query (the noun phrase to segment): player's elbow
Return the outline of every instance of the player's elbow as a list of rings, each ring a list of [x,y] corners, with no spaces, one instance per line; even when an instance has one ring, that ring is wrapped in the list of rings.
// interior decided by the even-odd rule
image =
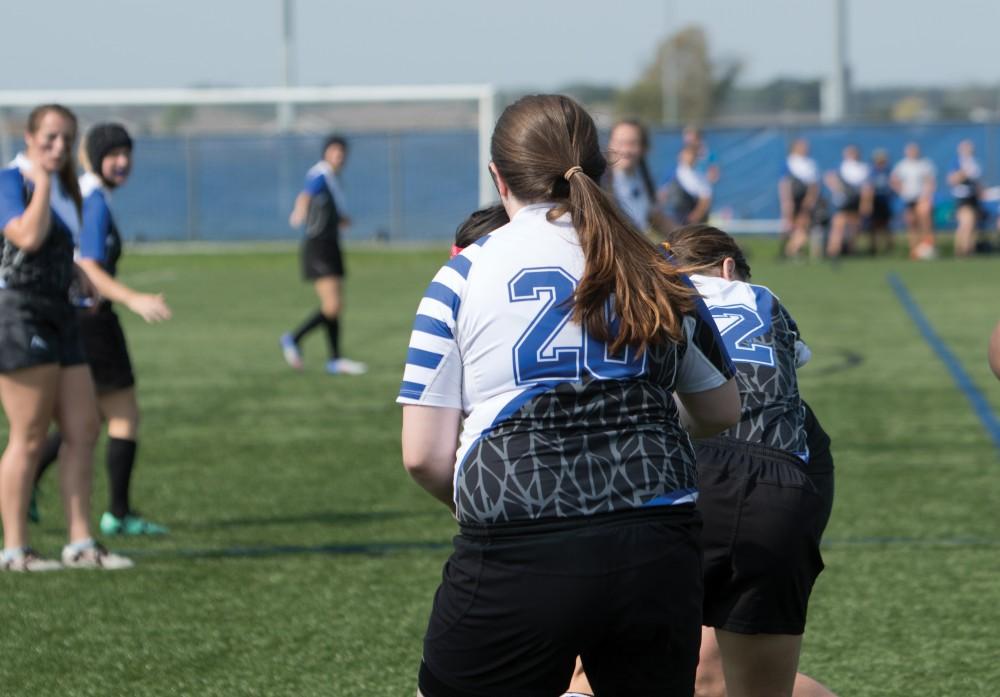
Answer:
[[[717,388],[699,393],[680,395],[688,416],[688,429],[691,436],[695,438],[711,437],[734,426],[741,420],[741,402],[736,381],[732,378]]]

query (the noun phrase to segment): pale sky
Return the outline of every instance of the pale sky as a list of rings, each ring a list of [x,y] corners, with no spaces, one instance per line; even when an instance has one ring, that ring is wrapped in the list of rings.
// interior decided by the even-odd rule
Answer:
[[[713,54],[744,59],[743,84],[757,84],[780,76],[821,77],[832,66],[832,0],[295,0],[297,83],[305,85],[347,85],[488,82],[503,87],[553,88],[579,81],[627,86],[651,58],[656,41],[670,30],[693,22],[705,26]],[[263,86],[281,84],[281,43],[280,0],[4,0],[0,5],[0,89],[131,87],[179,87],[200,84]],[[1000,2],[989,0],[849,0],[849,52],[856,86],[1000,83],[1000,60],[996,60],[1000,20]]]

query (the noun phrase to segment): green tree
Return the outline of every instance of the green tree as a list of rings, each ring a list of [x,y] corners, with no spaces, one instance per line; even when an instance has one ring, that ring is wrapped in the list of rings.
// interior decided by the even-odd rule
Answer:
[[[725,61],[715,62],[710,58],[708,42],[704,32],[699,26],[690,26],[680,30],[660,43],[653,61],[644,71],[637,82],[620,93],[616,103],[619,113],[633,115],[649,122],[701,123],[709,119],[718,112],[730,93],[741,68],[739,61]],[[668,89],[665,100],[664,87]]]

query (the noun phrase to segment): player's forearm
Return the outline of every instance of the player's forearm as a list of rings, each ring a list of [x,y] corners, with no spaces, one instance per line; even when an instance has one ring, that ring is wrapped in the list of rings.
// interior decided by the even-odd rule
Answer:
[[[48,234],[51,222],[51,216],[49,204],[51,183],[49,177],[38,177],[33,195],[23,214],[17,219],[10,222],[4,230],[4,234],[10,242],[23,251],[31,253],[38,250],[44,242]]]
[[[96,260],[83,258],[79,261],[79,265],[102,297],[111,301],[127,305],[138,293],[131,289],[113,277],[104,270]]]
[[[709,210],[711,203],[711,198],[699,198],[695,207],[689,216],[690,221],[698,221],[702,219]]]

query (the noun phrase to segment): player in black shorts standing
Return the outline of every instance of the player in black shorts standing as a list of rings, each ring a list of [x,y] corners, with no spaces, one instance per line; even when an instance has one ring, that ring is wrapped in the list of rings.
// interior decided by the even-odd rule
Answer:
[[[116,122],[94,125],[86,135],[83,149],[87,171],[79,181],[83,200],[83,223],[78,246],[79,264],[102,298],[96,309],[78,312],[85,354],[97,389],[99,415],[107,424],[108,440],[106,455],[110,495],[108,508],[100,519],[100,530],[107,535],[145,535],[166,533],[166,528],[141,517],[131,506],[129,495],[136,455],[140,411],[136,395],[134,375],[124,333],[112,303],[120,303],[149,323],[170,319],[171,312],[162,295],[141,293],[130,288],[116,278],[122,250],[122,240],[110,208],[111,193],[126,182],[131,172],[133,142],[125,128]],[[55,454],[59,438],[58,433],[51,438],[46,457],[39,465],[39,479]]]
[[[340,243],[341,228],[350,224],[345,212],[345,196],[338,176],[346,161],[347,143],[341,136],[332,135],[324,142],[323,158],[308,171],[304,189],[297,197],[288,223],[294,228],[305,224],[305,235],[301,250],[302,276],[312,283],[320,302],[320,309],[311,314],[294,332],[285,334],[279,340],[286,361],[292,368],[302,368],[301,341],[308,333],[322,325],[326,328],[330,354],[326,367],[327,373],[356,375],[365,373],[368,367],[363,363],[340,356],[340,318],[342,306],[342,287],[345,271]]]
[[[871,211],[873,191],[870,182],[870,167],[861,159],[859,149],[852,144],[843,149],[843,160],[836,171],[828,172],[825,179],[832,196],[836,211],[832,218],[826,252],[828,257],[837,258],[845,251],[852,251],[855,237],[860,228],[861,219],[869,215]]]
[[[93,381],[84,357],[76,316],[68,295],[76,272],[73,261],[73,237],[79,232],[81,200],[72,154],[77,128],[76,116],[63,106],[49,104],[35,108],[29,116],[25,135],[26,151],[15,159],[14,166],[0,171],[0,228],[3,234],[0,256],[0,399],[9,424],[8,442],[0,463],[0,512],[3,524],[4,548],[0,558],[0,570],[41,571],[66,567],[123,568],[133,566],[129,559],[108,552],[92,538],[89,521],[93,450],[99,427]],[[53,417],[63,434],[60,479],[70,541],[62,550],[62,563],[43,559],[28,546],[27,513],[36,466]]]
[[[818,546],[831,512],[833,496],[833,465],[828,438],[799,394],[796,370],[811,357],[790,314],[766,287],[748,284],[751,269],[735,240],[717,228],[699,225],[678,229],[668,236],[669,250],[678,264],[692,272],[692,279],[712,313],[736,368],[742,403],[742,419],[737,426],[716,437],[694,441],[699,471],[699,505],[704,521],[705,628],[699,674],[698,696],[793,695],[809,697],[832,694],[816,681],[796,673],[808,601],[814,581],[824,567]]]
[[[815,160],[809,157],[809,142],[802,138],[797,138],[793,143],[788,154],[778,187],[784,242],[781,254],[792,259],[796,258],[809,239],[809,234],[814,223],[815,213],[820,194],[819,177],[819,169]]]
[[[872,204],[870,216],[868,223],[868,231],[870,235],[870,254],[875,255],[881,252],[889,252],[892,248],[892,224],[894,191],[892,187],[890,166],[887,150],[879,149],[873,153],[872,158],[870,179],[872,190]]]
[[[974,146],[971,140],[963,140],[958,144],[956,161],[948,175],[948,182],[951,186],[951,193],[955,200],[956,228],[954,242],[954,252],[956,257],[968,256],[975,251],[978,228],[982,211],[980,206],[982,169],[975,155]]]
[[[629,222],[598,184],[605,169],[594,123],[578,104],[563,96],[525,97],[503,111],[493,135],[491,171],[511,222],[466,248],[440,270],[418,306],[398,402],[403,403],[403,461],[419,484],[454,511],[461,527],[435,599],[425,641],[418,688],[424,697],[552,697],[564,691],[580,655],[600,695],[692,695],[697,657],[700,578],[695,532],[693,453],[681,420],[696,432],[716,432],[737,420],[738,398],[714,323],[679,274]]]

